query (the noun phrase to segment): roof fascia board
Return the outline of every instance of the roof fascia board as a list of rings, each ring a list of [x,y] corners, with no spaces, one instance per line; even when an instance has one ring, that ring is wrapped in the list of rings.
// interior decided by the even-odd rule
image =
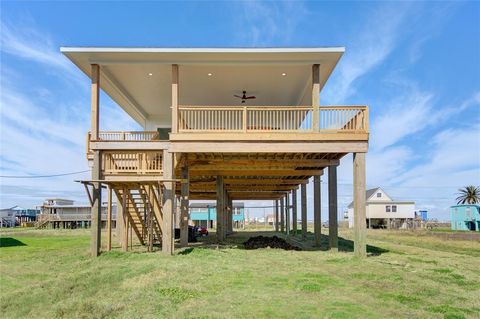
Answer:
[[[61,47],[60,52],[81,52],[104,53],[345,53],[345,47],[334,47],[290,48],[165,48],[143,47]]]
[[[163,60],[160,59],[135,61],[123,59],[118,60],[108,59],[90,59],[89,62],[91,64],[108,65],[131,64],[136,64],[140,65],[145,64],[169,64],[192,65],[220,65],[224,66],[235,65],[301,65],[322,64],[317,60],[312,59],[298,60],[293,61],[291,60],[273,60],[275,61],[267,60],[219,60],[213,61],[200,59],[196,60],[191,59],[185,60],[179,58],[174,60],[169,59]]]

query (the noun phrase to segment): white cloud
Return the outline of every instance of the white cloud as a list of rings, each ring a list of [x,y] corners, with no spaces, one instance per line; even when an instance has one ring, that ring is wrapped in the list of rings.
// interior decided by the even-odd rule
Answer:
[[[395,6],[382,6],[372,11],[367,13],[368,18],[363,27],[352,35],[354,39],[346,50],[345,54],[323,95],[323,99],[329,104],[338,104],[343,105],[348,97],[355,93],[354,82],[371,71],[385,60],[397,45],[405,19],[409,17],[410,9],[410,5],[397,5]]]
[[[373,149],[380,150],[398,142],[407,136],[413,134],[426,128],[433,121],[432,102],[433,95],[428,93],[422,92],[407,91],[406,93],[398,96],[393,101],[386,103],[389,107],[385,113],[379,116],[375,117],[371,127],[371,144]]]
[[[253,46],[269,46],[289,43],[293,36],[299,23],[306,18],[309,13],[302,1],[288,1],[282,2],[266,1],[242,1],[239,5],[239,10],[241,13],[239,21],[239,30],[238,37],[241,42]]]
[[[55,68],[67,72],[69,77],[81,81],[81,73],[76,70],[73,64],[68,61],[60,52],[58,46],[56,46],[48,34],[39,31],[38,28],[25,25],[20,26],[6,23],[3,20],[0,24],[0,50],[6,53],[29,61],[33,61],[41,65]]]
[[[86,149],[86,134],[90,126],[89,102],[90,97],[88,80],[75,66],[59,53],[58,46],[47,33],[42,33],[36,28],[23,25],[21,28],[1,21],[1,43],[0,51],[9,59],[3,59],[1,71],[0,114],[0,175],[49,175],[89,170],[85,155]],[[86,202],[85,191],[81,185],[74,183],[74,179],[88,179],[90,173],[51,178],[25,179],[0,178],[0,207],[17,205],[28,207],[40,204],[44,197],[65,197]],[[138,129],[138,125],[122,110],[102,94],[101,109],[101,129],[122,130]],[[53,76],[59,77],[62,81],[37,81],[30,75],[39,73],[46,77]],[[29,66],[28,74],[23,74],[20,68],[16,68],[16,63],[8,64],[12,57],[14,61],[22,61],[22,66]],[[24,83],[27,78],[32,80],[33,86],[27,87]]]
[[[453,185],[474,184],[480,182],[480,125],[476,123],[472,126],[468,126],[464,128],[450,128],[443,131],[432,137],[433,150],[429,154],[426,163],[422,164],[410,169],[395,180],[406,184],[413,183],[420,183],[423,179],[425,185],[424,176],[429,176],[428,184],[430,184],[432,178],[438,178],[444,182],[436,185]],[[473,171],[477,173],[462,181],[451,180],[452,174],[458,174],[462,172]]]

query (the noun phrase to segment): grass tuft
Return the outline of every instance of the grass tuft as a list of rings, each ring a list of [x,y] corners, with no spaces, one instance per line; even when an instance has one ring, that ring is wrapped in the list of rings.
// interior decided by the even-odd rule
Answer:
[[[168,287],[166,288],[159,288],[158,287],[157,292],[160,297],[165,298],[169,300],[174,304],[179,304],[189,299],[197,297],[199,294],[199,292],[193,290],[185,289],[177,287]]]

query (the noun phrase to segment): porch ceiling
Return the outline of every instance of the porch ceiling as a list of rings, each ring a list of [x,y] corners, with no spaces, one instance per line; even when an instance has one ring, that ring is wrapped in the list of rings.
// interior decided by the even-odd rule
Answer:
[[[67,47],[60,50],[90,78],[90,64],[101,64],[101,88],[141,125],[145,126],[147,121],[153,121],[158,125],[167,127],[171,125],[171,64],[179,64],[179,103],[186,105],[240,105],[241,101],[232,96],[240,93],[245,89],[248,95],[255,95],[257,99],[247,101],[246,105],[264,106],[269,105],[311,105],[311,64],[320,64],[320,89],[322,89],[335,66],[344,52],[344,48],[289,48],[267,49],[207,49],[131,48],[79,48]]]
[[[229,193],[232,199],[238,200],[259,199],[280,199],[286,192],[296,189],[300,184],[307,183],[309,178],[315,175],[323,175],[323,169],[329,165],[337,163],[346,154],[342,153],[305,153],[287,154],[283,153],[273,154],[239,154],[198,153],[194,154],[183,154],[177,167],[177,176],[179,176],[182,164],[188,163],[190,179],[190,199],[216,199],[216,179],[218,175],[224,176],[225,187]]]

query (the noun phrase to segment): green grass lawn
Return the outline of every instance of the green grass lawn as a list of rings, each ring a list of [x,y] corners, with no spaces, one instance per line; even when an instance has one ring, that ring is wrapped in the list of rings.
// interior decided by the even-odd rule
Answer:
[[[0,264],[1,318],[293,318],[480,318],[480,241],[446,240],[423,233],[397,232],[374,230],[368,232],[369,250],[374,254],[363,260],[357,260],[350,251],[352,234],[348,231],[341,231],[341,247],[338,253],[314,250],[309,244],[305,245],[307,251],[286,251],[270,249],[245,250],[239,245],[251,232],[241,232],[230,238],[226,245],[216,246],[210,237],[211,245],[199,245],[186,250],[178,250],[174,256],[165,256],[161,252],[145,253],[141,247],[136,247],[135,252],[123,253],[116,249],[97,258],[89,257],[89,230],[19,230],[1,232]]]

